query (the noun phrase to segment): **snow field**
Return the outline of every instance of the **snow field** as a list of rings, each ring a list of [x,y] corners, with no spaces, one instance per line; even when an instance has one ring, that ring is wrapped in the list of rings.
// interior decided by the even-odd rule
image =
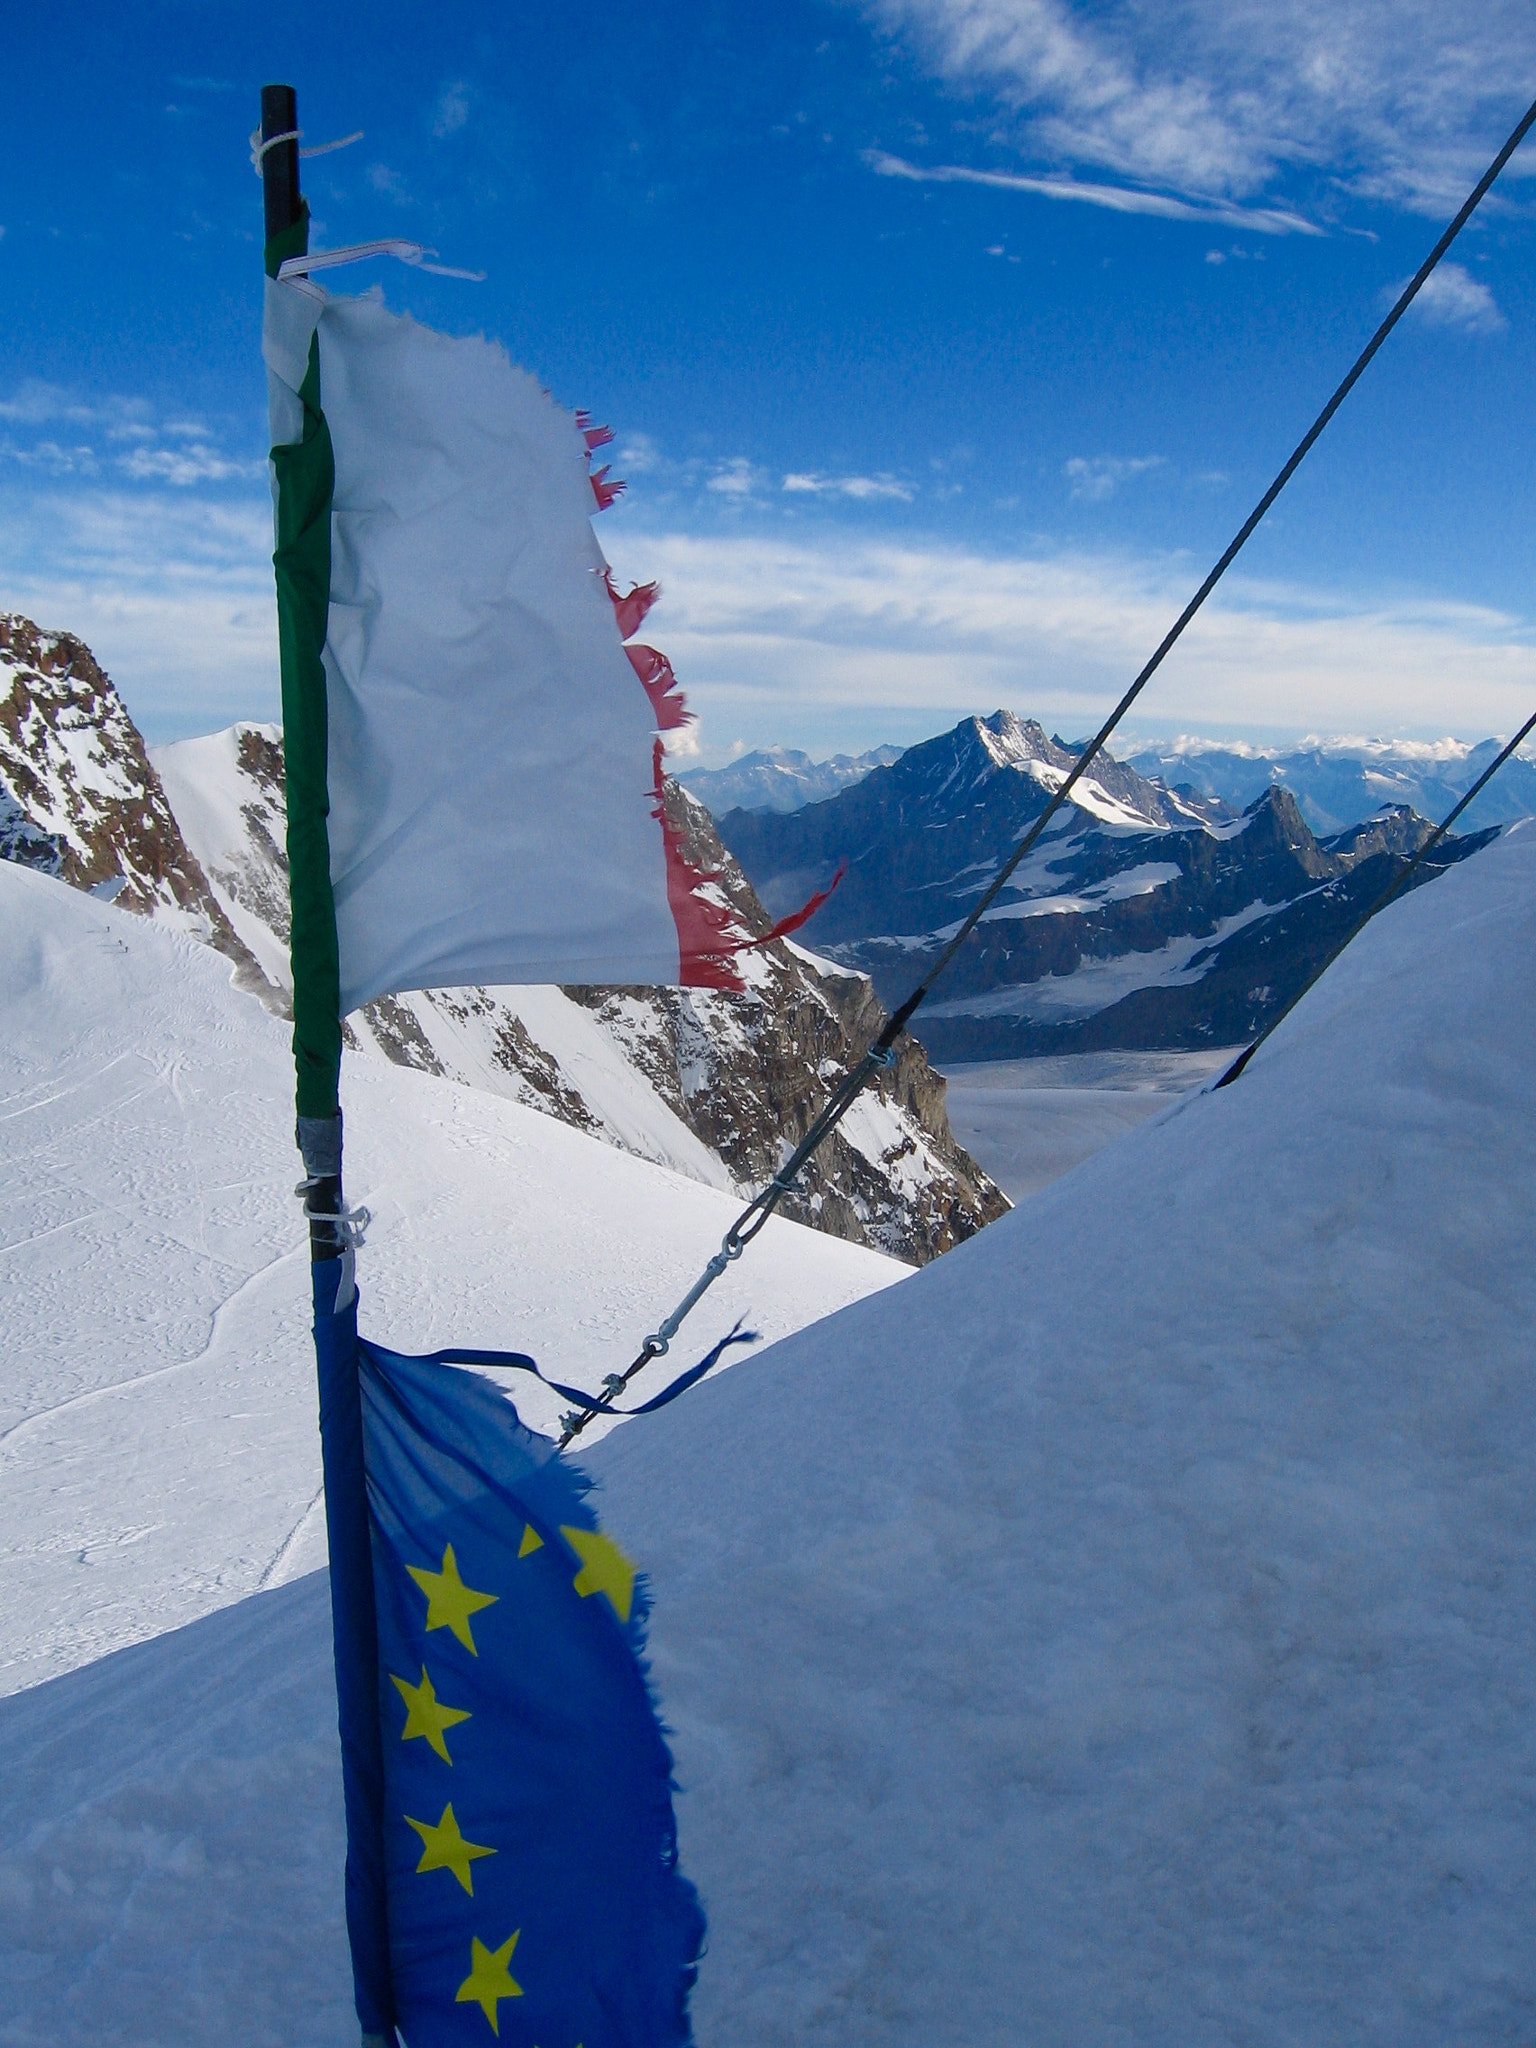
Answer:
[[[304,1237],[296,1201],[287,1028],[229,985],[227,963],[191,941],[10,863],[0,865],[0,1144],[4,1157],[0,1297],[9,1363],[0,1397],[0,1518],[9,1565],[0,1582],[0,1692],[11,1691],[320,1565],[325,1556]],[[403,1351],[452,1343],[530,1351],[552,1375],[596,1387],[685,1290],[739,1208],[733,1200],[515,1104],[365,1057],[344,1065],[349,1195],[375,1212],[360,1268],[366,1328]],[[734,1267],[672,1355],[642,1379],[652,1392],[744,1314],[768,1339],[909,1271],[892,1260],[776,1220],[750,1268]],[[527,1381],[517,1399],[536,1427],[555,1424],[557,1400]]]
[[[681,1850],[712,1917],[694,2010],[701,2048],[1414,2048],[1527,2047],[1536,2032],[1536,1543],[1531,1246],[1536,1216],[1536,829],[1522,829],[1385,914],[1288,1021],[1233,1090],[1183,1098],[903,1286],[842,1309],[589,1451],[606,1526],[652,1576],[651,1663],[677,1756]],[[0,2043],[317,2044],[349,2041],[324,1579],[290,1583],[0,1703],[0,1947],[13,1985]],[[365,1264],[365,1325],[420,1348],[435,1340],[427,1287],[456,1335],[476,1342],[494,1236],[460,1203],[429,1261],[424,1238],[442,1222],[358,1101],[354,1189],[385,1216]],[[22,1108],[61,1117],[90,1076],[38,1077]],[[40,1623],[65,1576],[36,1580],[5,1641]],[[71,1470],[82,1502],[104,1483],[102,1448]],[[369,1274],[406,1258],[423,1245],[394,1302]],[[91,936],[124,921],[85,903]],[[434,1195],[458,1184],[434,1152]]]
[[[1184,1098],[892,1294],[843,1311],[593,1454],[607,1524],[653,1574],[653,1669],[677,1740],[682,1851],[711,1911],[712,1942],[695,2001],[701,2043],[1065,2048],[1528,2043],[1536,2034],[1536,1519],[1533,1515],[1536,1174],[1536,830],[1517,828],[1505,841],[1389,912],[1305,1002],[1233,1090]]]

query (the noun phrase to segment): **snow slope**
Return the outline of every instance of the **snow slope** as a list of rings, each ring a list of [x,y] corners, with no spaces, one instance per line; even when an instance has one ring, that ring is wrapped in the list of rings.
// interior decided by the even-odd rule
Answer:
[[[1511,838],[1390,911],[1300,1008],[1234,1089],[1185,1099],[890,1297],[850,1309],[596,1453],[609,1524],[654,1574],[653,1669],[678,1737],[683,1852],[711,1910],[712,1944],[697,1996],[704,2043],[1087,2045],[1528,2043],[1536,2033],[1536,1525],[1533,1521],[1536,1175],[1536,829]]]
[[[7,1568],[0,1576],[0,1692],[11,1691],[316,1566],[325,1557],[303,1235],[298,1213],[287,1028],[230,986],[228,962],[189,940],[20,867],[0,863],[0,1159],[4,1162],[0,1300],[8,1366],[0,1393],[0,1490]],[[406,1351],[456,1342],[530,1351],[554,1375],[596,1386],[685,1289],[737,1210],[734,1201],[507,1101],[367,1058],[344,1063],[350,1195],[376,1214],[363,1259],[369,1326]],[[696,1330],[700,1351],[742,1312],[771,1338],[906,1273],[890,1259],[784,1223],[750,1273],[734,1268]],[[553,1423],[554,1396],[525,1403],[530,1419]]]
[[[1182,1100],[939,1263],[765,1352],[591,1452],[607,1525],[653,1576],[652,1668],[676,1739],[682,1855],[712,1914],[695,2007],[701,2048],[1021,2048],[1524,2048],[1536,2034],[1536,1528],[1533,1523],[1536,1170],[1536,829],[1523,828],[1387,913],[1279,1031],[1235,1089]],[[0,2042],[339,2043],[348,2040],[320,1581],[303,1580],[0,1705],[0,1950],[15,1962]]]
[[[773,1177],[786,1135],[803,1130],[824,1103],[827,1075],[846,1071],[885,1021],[865,978],[776,940],[739,956],[740,991],[526,987],[412,991],[376,999],[347,1020],[353,1043],[396,1062],[539,1108],[595,1136],[745,1200]],[[909,1038],[895,1067],[872,1087],[890,1113],[862,1133],[847,1125],[822,1148],[784,1212],[847,1239],[921,1264],[1002,1212],[1007,1203],[954,1143],[943,1110],[943,1085]],[[247,724],[153,750],[152,762],[213,909],[265,979],[268,1005],[283,1008],[289,973],[284,773],[280,727]],[[699,804],[671,783],[665,801],[690,861],[746,933],[767,933],[769,920]]]

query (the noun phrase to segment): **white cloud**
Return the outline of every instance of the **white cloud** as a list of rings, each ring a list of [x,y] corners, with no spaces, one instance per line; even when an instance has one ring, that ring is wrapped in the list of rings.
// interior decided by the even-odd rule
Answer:
[[[662,465],[663,459],[654,438],[640,431],[626,432],[622,441],[615,447],[613,460],[616,471],[627,477],[637,477],[656,472]]]
[[[411,197],[402,175],[382,162],[376,162],[369,165],[366,174],[370,185],[374,191],[398,204],[407,205],[411,203]]]
[[[0,551],[7,563],[3,603],[47,627],[74,632],[87,642],[117,683],[134,717],[153,739],[216,729],[240,717],[274,717],[278,710],[275,604],[272,581],[270,505],[255,497],[235,502],[196,494],[75,493],[0,499]]]
[[[665,596],[650,620],[654,641],[668,652],[693,705],[711,727],[795,744],[837,732],[832,744],[864,743],[890,729],[935,731],[967,711],[1009,706],[1077,731],[1095,724],[1154,648],[1197,584],[1203,563],[1102,554],[991,556],[937,546],[693,536],[626,529],[617,569],[663,582]],[[1192,626],[1147,693],[1144,715],[1190,729],[1461,731],[1468,736],[1515,729],[1536,699],[1536,627],[1485,607],[1337,594],[1233,579]]]
[[[263,466],[259,459],[234,459],[214,447],[208,427],[188,417],[157,422],[149,402],[116,394],[94,399],[38,379],[28,379],[0,404],[0,421],[11,421],[19,432],[0,443],[0,459],[57,476],[92,476],[112,470],[133,482],[168,484],[178,487],[258,475]],[[40,432],[46,427],[93,430],[102,445]]]
[[[927,183],[964,182],[1044,196],[1054,200],[1086,203],[1114,211],[1190,221],[1217,221],[1269,234],[1292,233],[1319,235],[1323,231],[1299,215],[1275,208],[1247,208],[1219,202],[1194,203],[1155,192],[1058,177],[1044,177],[950,165],[921,167],[881,150],[865,151],[864,160],[876,174]],[[985,253],[1003,253],[1000,248]]]
[[[113,398],[90,402],[74,392],[40,379],[24,379],[9,399],[0,400],[0,418],[28,427],[59,423],[101,426],[120,433],[146,410],[142,402]]]
[[[1461,264],[1443,260],[1421,288],[1413,304],[1413,311],[1428,324],[1455,328],[1474,333],[1489,333],[1503,330],[1507,324],[1488,285],[1473,277]]]
[[[73,475],[94,475],[100,470],[95,451],[88,445],[65,446],[52,439],[44,439],[25,446],[20,446],[8,440],[0,444],[0,458],[56,476]]]
[[[1357,194],[1435,213],[1463,195],[1536,89],[1536,16],[1525,0],[1484,0],[1476,7],[1446,5],[1444,0],[1170,0],[1156,7],[1126,0],[856,0],[944,81],[992,97],[1004,117],[1005,137],[1034,161],[1058,167],[1084,165],[1197,199],[1234,199],[1262,192],[1286,172],[1320,173]]]
[[[444,87],[438,98],[434,112],[433,134],[441,139],[464,129],[469,117],[469,88],[466,81],[458,80]]]
[[[220,455],[205,444],[174,447],[139,447],[120,459],[116,466],[133,481],[165,483],[178,488],[186,488],[200,483],[260,474],[265,465],[259,462],[238,462]]]
[[[745,457],[738,456],[716,466],[706,482],[706,488],[714,493],[733,498],[744,498],[759,494],[767,485],[767,476]]]
[[[647,635],[666,651],[706,728],[788,743],[842,745],[933,732],[967,712],[1006,705],[1075,732],[1093,725],[1156,645],[1198,581],[1203,562],[1105,553],[984,554],[935,544],[726,535],[709,538],[628,526],[603,534],[619,578],[664,583]],[[0,555],[8,564],[3,601],[46,625],[80,633],[119,683],[134,714],[155,738],[208,730],[239,717],[274,717],[278,702],[270,511],[263,495],[81,491],[0,497]],[[1536,699],[1536,626],[1486,607],[1339,593],[1233,578],[1192,627],[1142,700],[1145,718],[1188,731],[1483,733],[1514,730]]]
[[[911,486],[887,475],[873,477],[858,475],[832,477],[813,472],[791,472],[783,478],[781,489],[784,493],[842,497],[861,502],[884,500],[911,502],[915,493]]]
[[[1111,498],[1122,484],[1163,465],[1163,457],[1121,458],[1102,456],[1093,458],[1072,457],[1063,465],[1063,473],[1069,482],[1069,495],[1074,501],[1103,502]]]

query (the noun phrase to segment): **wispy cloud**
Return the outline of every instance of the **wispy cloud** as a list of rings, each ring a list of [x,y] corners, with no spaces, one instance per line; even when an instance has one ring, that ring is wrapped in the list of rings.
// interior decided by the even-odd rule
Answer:
[[[368,166],[366,174],[369,184],[374,191],[398,204],[411,204],[411,197],[403,176],[398,172],[382,162],[374,162]]]
[[[85,443],[68,446],[48,437],[24,446],[9,439],[0,442],[0,461],[10,462],[56,476],[81,475],[97,476],[100,466],[94,449]]]
[[[965,711],[1008,705],[1079,730],[1099,717],[1158,642],[1191,593],[1203,564],[1122,554],[1051,553],[988,555],[957,548],[864,541],[825,543],[626,529],[616,568],[662,579],[665,596],[651,623],[709,729],[802,745],[838,729],[840,745],[894,731],[933,730]],[[1149,695],[1146,715],[1191,729],[1340,729],[1480,732],[1513,729],[1536,696],[1536,626],[1486,607],[1335,594],[1309,587],[1235,580],[1188,632]]]
[[[0,418],[23,425],[33,426],[63,422],[79,425],[100,423],[121,411],[124,401],[111,401],[105,406],[87,401],[61,387],[34,378],[23,380],[9,399],[0,399]]]
[[[1084,203],[1118,212],[1238,226],[1266,234],[1299,233],[1318,236],[1324,230],[1299,215],[1281,209],[1239,206],[1222,202],[1192,202],[1149,190],[1087,182],[1060,176],[1048,177],[954,165],[920,166],[884,151],[868,150],[863,159],[877,175],[902,178],[923,183],[968,183],[1033,194],[1059,201]],[[1003,255],[1001,245],[985,253]]]
[[[913,487],[889,475],[869,476],[860,475],[828,476],[813,472],[793,472],[784,476],[780,489],[786,494],[840,497],[862,502],[883,500],[911,502],[915,494]]]
[[[1426,324],[1454,328],[1473,333],[1490,333],[1504,330],[1507,324],[1490,288],[1457,263],[1443,260],[1421,288],[1414,302],[1413,310]],[[1396,297],[1399,285],[1391,296]]]
[[[996,137],[1035,165],[1055,171],[1085,166],[1198,203],[1252,198],[1292,173],[1323,182],[1321,187],[1434,213],[1462,194],[1536,88],[1536,17],[1525,0],[1484,0],[1475,8],[1445,6],[1444,0],[1182,0],[1154,9],[1134,0],[856,0],[863,10],[946,83],[990,97],[997,114]]]
[[[88,642],[123,691],[133,715],[153,739],[213,729],[238,717],[275,717],[278,705],[275,606],[271,587],[271,508],[255,494],[237,502],[187,491],[149,493],[70,489],[69,493],[0,493],[0,552],[7,565],[3,602],[47,627],[75,632]]]
[[[734,499],[743,499],[761,494],[768,486],[767,474],[743,456],[737,456],[714,466],[706,481],[705,488],[715,494]]]
[[[441,140],[462,130],[468,122],[470,106],[468,81],[459,80],[446,85],[439,94],[434,111],[433,134]]]
[[[260,472],[262,464],[235,461],[219,454],[205,442],[187,445],[136,448],[118,461],[117,467],[133,481],[165,483],[177,488],[185,488],[201,483],[247,477]]]
[[[1063,473],[1068,480],[1070,497],[1075,501],[1096,503],[1109,500],[1123,484],[1163,465],[1163,457],[1122,458],[1101,456],[1092,458],[1072,457],[1063,465]]]
[[[0,403],[0,419],[15,429],[0,442],[0,460],[56,476],[95,476],[113,472],[131,481],[167,484],[180,488],[202,483],[257,476],[263,466],[257,458],[234,458],[218,447],[209,428],[193,418],[157,419],[147,401],[119,396],[87,399],[64,388],[32,378]]]

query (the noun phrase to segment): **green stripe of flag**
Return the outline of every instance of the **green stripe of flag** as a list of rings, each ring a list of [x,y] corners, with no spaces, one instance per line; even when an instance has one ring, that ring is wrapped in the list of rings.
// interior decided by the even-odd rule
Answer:
[[[270,450],[277,481],[275,569],[276,573],[287,808],[287,844],[292,922],[290,944],[294,994],[294,1049],[299,1117],[328,1118],[337,1115],[341,1036],[338,948],[330,868],[327,767],[328,731],[326,680],[322,657],[328,625],[334,461],[331,438],[321,406],[318,335],[311,340],[308,368],[299,392],[304,421],[300,440]],[[308,206],[295,224],[266,244],[266,273],[274,278],[283,259],[307,251]]]

